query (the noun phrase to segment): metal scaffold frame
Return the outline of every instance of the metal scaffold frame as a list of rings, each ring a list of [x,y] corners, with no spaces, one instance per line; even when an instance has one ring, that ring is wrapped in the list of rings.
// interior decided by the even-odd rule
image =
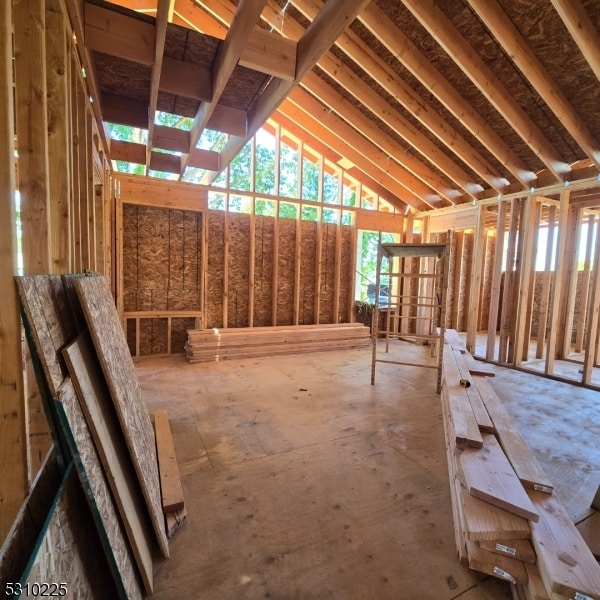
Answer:
[[[446,312],[446,301],[448,281],[448,266],[449,246],[445,243],[380,243],[378,249],[375,300],[372,322],[372,351],[371,384],[375,384],[376,362],[425,367],[432,367],[429,365],[377,358],[377,342],[381,333],[385,334],[385,352],[389,353],[389,339],[399,339],[430,344],[437,353],[437,392],[441,391],[441,381]],[[380,312],[385,309],[385,329],[380,329]]]

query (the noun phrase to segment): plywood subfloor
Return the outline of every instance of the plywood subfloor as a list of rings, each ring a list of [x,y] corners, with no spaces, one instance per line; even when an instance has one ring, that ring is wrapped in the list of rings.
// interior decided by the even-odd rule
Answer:
[[[378,367],[377,385],[370,386],[370,351],[363,349],[190,365],[183,357],[139,362],[136,368],[149,410],[167,408],[184,488],[188,520],[170,541],[171,559],[155,565],[155,600],[177,597],[221,599],[299,599],[332,598],[341,600],[419,598],[426,600],[491,600],[511,598],[507,583],[477,574],[461,566],[456,557],[439,395],[435,395],[435,370],[384,364]],[[403,358],[431,363],[428,349],[399,341]]]

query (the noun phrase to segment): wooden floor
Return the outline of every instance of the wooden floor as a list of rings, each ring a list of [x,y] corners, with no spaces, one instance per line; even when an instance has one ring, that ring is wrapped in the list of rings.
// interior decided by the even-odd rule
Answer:
[[[490,578],[486,579],[460,566],[456,558],[439,396],[435,394],[435,369],[378,364],[376,386],[370,386],[370,351],[362,349],[189,365],[184,358],[151,359],[138,363],[138,373],[149,409],[168,409],[186,498],[188,522],[171,541],[171,559],[155,564],[155,598],[246,599],[300,600],[304,599],[491,600],[512,598],[506,583]],[[600,480],[598,440],[598,393],[498,368],[498,392],[508,395],[508,408],[516,415],[551,476],[564,478],[555,482],[571,515],[585,511]],[[392,351],[403,359],[431,362],[427,349],[398,341]]]

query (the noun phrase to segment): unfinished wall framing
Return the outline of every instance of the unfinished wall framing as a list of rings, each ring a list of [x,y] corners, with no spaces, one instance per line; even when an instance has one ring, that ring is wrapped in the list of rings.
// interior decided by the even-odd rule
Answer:
[[[452,243],[448,326],[466,332],[471,351],[480,358],[592,387],[600,387],[599,357],[598,352],[600,333],[597,314],[600,309],[600,298],[597,286],[600,277],[599,216],[597,212],[586,208],[585,196],[572,198],[572,191],[565,186],[559,194],[549,197],[532,194],[489,202],[475,208],[463,208],[428,217],[430,238],[438,239],[444,226],[452,229]],[[461,315],[467,309],[477,315],[469,324]],[[477,272],[479,280],[467,288],[460,282],[473,279],[473,272]]]

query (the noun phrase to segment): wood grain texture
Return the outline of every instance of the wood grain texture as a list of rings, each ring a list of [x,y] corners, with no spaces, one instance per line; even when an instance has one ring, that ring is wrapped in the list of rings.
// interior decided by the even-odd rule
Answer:
[[[490,552],[495,553],[517,559],[531,564],[535,564],[536,560],[535,552],[529,540],[501,540],[483,540],[479,542],[480,547]]]
[[[540,517],[493,434],[482,434],[484,442],[483,448],[477,449],[466,448],[461,455],[461,463],[467,487],[471,495],[486,501],[493,505],[530,520],[537,521]]]
[[[525,589],[527,600],[550,600],[550,596],[541,577],[537,566],[529,563],[524,563],[528,579]]]
[[[186,523],[187,519],[187,511],[185,507],[177,511],[169,512],[165,513],[165,523],[167,536],[169,539]]]
[[[514,421],[486,378],[477,378],[477,386],[494,426],[498,440],[513,468],[525,488],[552,493],[554,486],[542,469],[530,448],[518,429]]]
[[[600,567],[560,502],[552,495],[548,495],[541,492],[529,491],[529,495],[540,516],[539,521],[532,524],[532,542],[537,554],[538,560],[537,564],[546,587],[551,593],[573,598],[578,594],[595,599],[600,598]]]
[[[467,542],[469,553],[469,567],[476,570],[510,582],[514,584],[523,584],[527,582],[527,574],[524,565],[521,561],[506,556],[502,556],[485,550],[478,545],[472,542]]]
[[[136,572],[108,485],[95,446],[80,405],[71,379],[67,377],[57,394],[57,401],[62,422],[70,447],[74,462],[100,537],[120,598],[143,598]]]
[[[173,441],[168,419],[167,412],[163,410],[154,412],[154,421],[161,488],[163,510],[167,513],[177,511],[184,508],[184,499]]]
[[[142,495],[138,485],[137,479],[109,393],[103,378],[91,338],[87,332],[80,336],[63,351],[74,386],[103,467],[143,581],[145,592],[151,595],[153,588],[152,542],[150,536],[151,527]]]
[[[168,542],[164,528],[164,520],[160,497],[160,489],[154,432],[148,411],[143,402],[139,385],[133,363],[110,291],[103,276],[84,276],[74,278],[74,283],[94,344],[118,417],[148,509],[158,543],[162,553],[165,557],[169,556]]]
[[[43,526],[33,551],[28,556],[28,561],[20,577],[3,580],[6,581],[20,581],[31,586],[45,582],[64,582],[68,591],[67,597],[82,598],[116,597],[116,590],[105,561],[96,556],[92,559],[93,549],[99,542],[76,474],[71,465],[64,475],[60,487],[49,497],[50,509],[45,513]],[[40,594],[24,594],[20,598],[39,598]],[[86,535],[82,536],[81,531],[86,531]],[[30,591],[35,592],[36,588],[32,587]]]

